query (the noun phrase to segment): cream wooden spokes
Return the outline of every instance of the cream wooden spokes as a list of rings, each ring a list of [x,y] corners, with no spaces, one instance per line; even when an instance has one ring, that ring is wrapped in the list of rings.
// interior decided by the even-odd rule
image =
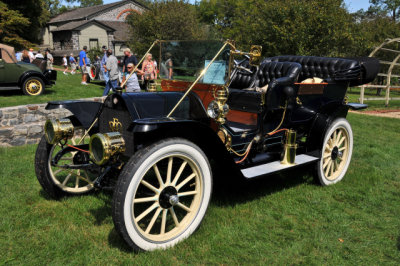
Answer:
[[[336,179],[340,175],[344,168],[350,151],[349,146],[349,137],[348,133],[345,128],[339,127],[332,133],[324,149],[323,154],[323,166],[322,166],[324,174],[327,179],[331,181]]]
[[[182,233],[193,220],[196,216],[201,204],[203,191],[201,172],[198,165],[188,157],[180,154],[167,156],[153,164],[142,177],[136,191],[132,205],[132,216],[137,228],[144,237],[153,241],[165,241],[175,237]]]
[[[61,150],[60,143],[53,145],[49,155],[48,166],[50,176],[55,184],[64,191],[72,193],[83,193],[89,191],[94,188],[93,182],[98,177],[97,173],[93,173],[89,171],[82,169],[68,169],[60,167],[59,166],[68,165],[71,165],[79,163],[78,154],[77,156],[78,151],[74,151],[67,153],[62,156],[58,162],[58,165],[60,165],[55,167],[51,165],[51,160],[53,160],[55,155]],[[69,139],[67,144],[76,145],[79,140],[83,130],[77,130],[75,136],[70,141]]]

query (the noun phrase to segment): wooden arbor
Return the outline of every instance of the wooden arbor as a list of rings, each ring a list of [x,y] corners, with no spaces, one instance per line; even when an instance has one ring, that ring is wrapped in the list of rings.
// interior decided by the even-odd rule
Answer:
[[[400,38],[395,38],[393,39],[388,39],[376,48],[370,53],[369,57],[379,57],[380,65],[380,72],[375,80],[369,84],[363,85],[361,86],[360,97],[360,103],[364,103],[364,101],[383,100],[383,97],[370,97],[368,98],[364,97],[365,88],[375,88],[379,91],[383,89],[385,90],[385,105],[388,106],[390,100],[400,100],[400,97],[390,97],[390,89],[400,89],[400,85],[392,85],[395,81],[400,80],[400,63],[398,63],[400,56]],[[398,84],[400,82],[395,82]]]

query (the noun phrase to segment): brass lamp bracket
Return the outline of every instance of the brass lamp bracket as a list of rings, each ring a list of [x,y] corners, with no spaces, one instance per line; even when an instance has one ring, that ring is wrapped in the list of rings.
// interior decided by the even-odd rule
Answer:
[[[254,66],[258,66],[260,64],[261,58],[262,46],[258,45],[252,45],[249,52],[245,52],[237,50],[233,50],[230,52],[234,55],[248,55],[250,58],[249,64]]]
[[[226,103],[228,98],[229,92],[227,86],[223,85],[223,86],[215,88],[214,86],[213,91],[213,96],[217,105],[219,111],[218,114],[217,118],[215,119],[219,124],[220,126],[225,123],[225,117],[228,111],[229,111],[229,107]]]

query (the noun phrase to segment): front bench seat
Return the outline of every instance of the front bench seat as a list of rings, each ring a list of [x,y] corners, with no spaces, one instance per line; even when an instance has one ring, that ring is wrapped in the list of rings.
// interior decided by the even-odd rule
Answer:
[[[262,87],[268,84],[268,88],[266,94],[260,92],[230,88],[229,91],[228,104],[232,110],[236,110],[257,113],[262,112],[265,98],[266,107],[269,109],[279,108],[282,104],[282,100],[284,99],[284,87],[293,85],[296,82],[301,71],[301,65],[293,62],[269,62],[262,64],[256,74],[253,86]]]

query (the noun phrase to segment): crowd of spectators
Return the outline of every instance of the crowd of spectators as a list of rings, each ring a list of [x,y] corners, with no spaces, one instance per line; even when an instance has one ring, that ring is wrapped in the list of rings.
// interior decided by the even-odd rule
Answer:
[[[142,83],[144,88],[148,88],[150,83],[154,83],[158,76],[157,63],[152,57],[150,53],[146,54],[145,58],[140,68],[137,66],[138,62],[137,58],[129,48],[124,49],[124,55],[120,63],[113,53],[112,49],[108,49],[106,46],[102,46],[103,56],[98,58],[99,69],[105,82],[105,86],[103,96],[107,95],[111,91],[116,91],[116,88],[120,86],[128,92],[141,92],[141,87],[138,82]],[[81,83],[83,85],[87,85],[88,74],[90,73],[90,59],[87,54],[87,46],[84,46],[76,59],[72,52],[70,55],[64,54],[62,60],[63,74],[68,76],[68,73],[74,75],[79,68],[82,76]],[[49,49],[43,51],[39,50],[35,53],[31,47],[29,50],[23,50],[16,53],[17,60],[27,63],[32,63],[33,60],[38,59],[46,60],[47,68],[49,69],[53,69],[54,58]],[[142,76],[139,80],[138,75]]]

